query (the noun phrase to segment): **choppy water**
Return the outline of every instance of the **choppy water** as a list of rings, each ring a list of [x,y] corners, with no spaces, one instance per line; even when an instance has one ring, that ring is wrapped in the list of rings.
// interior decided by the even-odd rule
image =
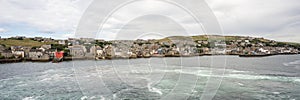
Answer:
[[[93,61],[77,61],[57,63],[32,63],[28,62],[24,63],[4,64],[0,64],[0,99],[15,99],[19,100],[46,99],[83,99],[100,99],[104,100],[115,99],[181,99],[197,100],[201,98],[206,99],[222,100],[243,99],[300,99],[300,55],[283,55],[281,56],[275,56],[259,58],[241,58],[234,56],[212,56],[200,57],[178,58],[159,58],[141,59],[119,60]]]

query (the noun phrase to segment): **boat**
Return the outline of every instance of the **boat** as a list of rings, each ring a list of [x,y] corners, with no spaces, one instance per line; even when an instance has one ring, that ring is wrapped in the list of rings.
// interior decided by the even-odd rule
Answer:
[[[55,52],[55,56],[54,54],[55,57],[54,57],[52,62],[55,63],[57,63],[63,61],[63,57],[64,53],[63,51],[59,52]]]

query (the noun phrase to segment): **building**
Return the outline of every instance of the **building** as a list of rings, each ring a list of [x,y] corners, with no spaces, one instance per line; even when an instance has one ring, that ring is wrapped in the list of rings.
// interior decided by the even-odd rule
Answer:
[[[33,49],[31,50],[30,50],[29,54],[29,58],[34,59],[42,58],[43,56],[44,55],[42,50]]]
[[[51,49],[51,45],[42,45],[41,48],[43,48],[47,50],[47,49]]]
[[[23,47],[24,55],[27,59],[29,57],[29,53],[31,49],[31,47]]]
[[[44,52],[49,49],[51,49],[51,45],[42,45],[39,49],[43,51]]]
[[[70,51],[71,56],[76,57],[81,57],[85,56],[87,50],[86,50],[85,46],[79,45],[73,45],[75,46],[70,46],[68,47]]]
[[[4,51],[5,49],[6,48],[2,45],[0,45],[0,53]]]
[[[66,44],[65,40],[58,40],[58,44],[65,45]]]
[[[15,57],[16,58],[24,58],[25,56],[25,52],[22,50],[15,50],[17,51],[12,51],[12,53]]]
[[[13,57],[13,54],[11,50],[3,50],[1,53],[2,56],[4,56],[4,58],[9,58]]]
[[[34,40],[37,41],[42,41],[43,39],[43,37],[34,37]]]
[[[13,39],[22,40],[26,38],[25,36],[15,36],[17,37],[12,37]]]
[[[54,49],[48,49],[44,51],[44,53],[49,55],[50,59],[53,59],[55,55],[55,52],[58,50]]]
[[[54,39],[50,38],[43,38],[41,42],[54,42]]]
[[[23,50],[23,47],[21,46],[11,46],[10,48],[12,51]]]

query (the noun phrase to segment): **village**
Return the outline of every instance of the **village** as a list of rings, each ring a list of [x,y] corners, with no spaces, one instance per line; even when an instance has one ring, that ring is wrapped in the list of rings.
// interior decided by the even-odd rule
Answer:
[[[13,40],[16,41],[27,41],[37,43],[41,43],[41,46],[35,46],[13,45],[9,46],[3,43],[0,43],[0,63],[15,62],[27,61],[50,62],[48,61],[56,62],[72,60],[83,60],[120,59],[148,58],[153,57],[186,57],[193,56],[216,55],[237,55],[241,57],[257,57],[274,55],[287,54],[299,54],[299,44],[292,44],[281,42],[277,42],[272,40],[268,40],[263,38],[245,37],[240,37],[232,39],[232,37],[224,38],[224,40],[219,40],[209,39],[208,40],[209,36],[203,35],[201,39],[196,39],[184,37],[172,37],[161,39],[154,39],[144,40],[140,39],[136,40],[117,40],[107,41],[99,39],[85,38],[69,38],[66,40],[55,40],[55,39],[39,37],[29,38],[23,36],[19,36],[8,38],[1,38],[0,40],[3,41]]]

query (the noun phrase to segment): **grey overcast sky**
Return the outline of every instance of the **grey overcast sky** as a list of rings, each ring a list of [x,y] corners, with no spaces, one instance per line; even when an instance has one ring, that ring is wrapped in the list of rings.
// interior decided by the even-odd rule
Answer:
[[[223,30],[225,35],[237,35],[250,36],[263,37],[280,41],[300,42],[300,0],[205,0],[217,18]],[[74,32],[83,13],[92,1],[93,0],[0,0],[0,36],[4,37],[17,36],[26,36],[30,37],[37,36],[60,38],[65,38],[72,37]],[[106,28],[120,28],[119,24],[124,17],[118,17],[116,14],[116,17],[112,18],[109,24],[103,27]],[[136,20],[141,22],[134,22],[130,25],[126,26],[126,28],[131,27],[142,22],[146,23],[155,20],[150,17],[145,17],[138,20]],[[192,26],[186,18],[182,18],[180,22],[185,23],[183,27],[197,28],[196,26]],[[108,35],[106,38],[110,38],[110,34],[114,34],[118,31],[107,31]],[[124,16],[128,16],[126,14],[131,13],[126,11],[117,14]],[[178,15],[179,12],[170,11],[171,14]],[[135,11],[144,10],[142,9],[136,9]],[[151,25],[143,25],[146,27],[152,26]],[[149,3],[149,7],[154,5]],[[158,20],[163,18],[158,17]],[[152,25],[158,25],[157,23]],[[178,31],[175,28],[174,31]]]

